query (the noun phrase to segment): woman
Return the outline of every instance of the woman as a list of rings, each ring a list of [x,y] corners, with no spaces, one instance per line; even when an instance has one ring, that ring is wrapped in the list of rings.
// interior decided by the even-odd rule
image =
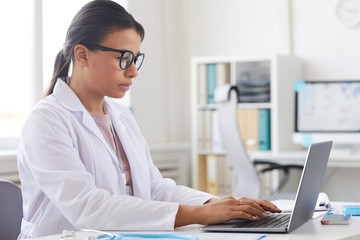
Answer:
[[[170,230],[176,227],[194,223],[205,224],[221,222],[237,218],[244,218],[254,220],[267,217],[265,210],[280,212],[275,206],[267,201],[243,198],[239,200],[231,197],[219,199],[211,195],[182,186],[176,186],[172,180],[163,178],[158,170],[153,164],[148,147],[132,114],[126,107],[114,103],[104,97],[122,98],[129,89],[141,66],[144,56],[140,51],[140,45],[144,37],[144,31],[141,25],[119,5],[109,0],[98,0],[86,4],[75,16],[68,30],[64,47],[57,56],[52,81],[44,99],[38,103],[24,124],[18,156],[19,173],[21,178],[24,207],[24,215],[19,239],[60,233],[65,229],[88,228],[106,230]],[[71,77],[66,77],[71,63],[73,68]]]

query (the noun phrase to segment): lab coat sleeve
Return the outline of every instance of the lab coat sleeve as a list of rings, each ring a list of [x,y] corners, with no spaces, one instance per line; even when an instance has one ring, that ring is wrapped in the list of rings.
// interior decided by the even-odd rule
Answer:
[[[38,107],[29,117],[24,126],[22,135],[21,160],[23,165],[27,168],[41,190],[71,224],[78,228],[88,228],[108,230],[173,230],[175,218],[178,208],[178,203],[143,200],[139,198],[116,194],[111,194],[108,190],[96,187],[93,176],[87,172],[82,159],[80,159],[76,146],[77,137],[72,130],[66,116],[68,111],[60,112],[49,107],[45,108]]]

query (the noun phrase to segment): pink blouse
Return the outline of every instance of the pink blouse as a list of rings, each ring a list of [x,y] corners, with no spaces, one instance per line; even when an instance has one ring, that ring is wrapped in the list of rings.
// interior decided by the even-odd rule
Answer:
[[[115,136],[116,144],[115,146],[114,138],[111,131],[110,122],[108,116],[105,114],[91,113],[90,111],[90,114],[99,128],[107,142],[108,142],[114,151],[115,155],[116,155],[116,145],[117,145],[119,149],[121,160],[123,166],[123,170],[125,174],[126,180],[126,186],[130,186],[132,190],[132,188],[131,171],[129,163],[126,155],[122,145],[117,134],[115,131]]]

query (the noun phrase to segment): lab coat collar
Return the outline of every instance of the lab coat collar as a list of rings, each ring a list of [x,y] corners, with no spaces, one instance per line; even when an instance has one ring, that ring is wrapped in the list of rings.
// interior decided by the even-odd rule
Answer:
[[[65,80],[58,78],[53,91],[53,94],[58,101],[66,108],[71,111],[76,112],[82,112],[86,111],[87,112],[86,108],[84,107],[80,100],[75,93],[68,85],[70,78],[66,78]]]

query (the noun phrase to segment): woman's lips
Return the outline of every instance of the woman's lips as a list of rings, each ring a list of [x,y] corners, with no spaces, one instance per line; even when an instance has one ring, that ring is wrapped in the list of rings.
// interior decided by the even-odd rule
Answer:
[[[122,84],[118,85],[122,88],[123,91],[128,91],[129,90],[131,85],[133,84],[130,83],[124,83],[126,84]]]

